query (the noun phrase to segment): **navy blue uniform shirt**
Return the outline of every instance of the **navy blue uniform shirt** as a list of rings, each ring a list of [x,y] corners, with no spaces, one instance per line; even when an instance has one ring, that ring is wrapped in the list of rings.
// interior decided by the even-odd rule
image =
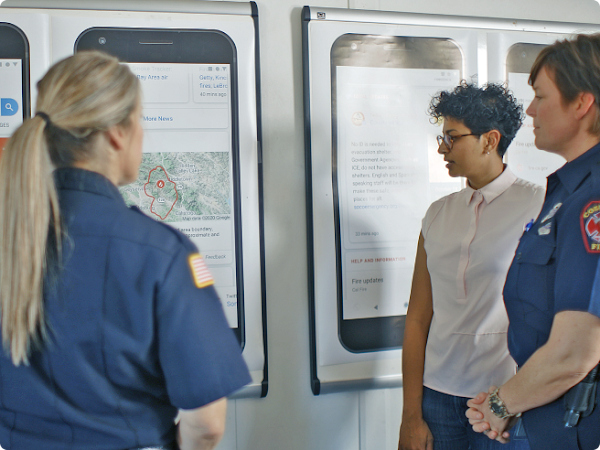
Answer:
[[[0,358],[0,445],[5,449],[63,450],[68,449],[93,449],[104,450],[151,446],[174,442],[176,429],[173,424],[178,408],[194,409],[230,394],[250,381],[238,342],[227,324],[220,302],[213,287],[197,288],[188,258],[198,251],[188,238],[173,228],[157,222],[134,209],[127,208],[117,188],[100,174],[79,169],[59,169],[55,173],[62,214],[69,235],[64,244],[65,262],[56,287],[45,289],[45,310],[50,338],[41,350],[32,352],[30,365],[15,367],[4,353]]]
[[[549,177],[546,198],[539,217],[530,229],[522,236],[513,261],[508,273],[504,291],[504,298],[509,318],[508,341],[509,351],[519,366],[523,365],[535,351],[547,342],[555,314],[562,311],[585,311],[600,317],[600,309],[591,306],[592,291],[600,252],[600,144],[565,165]],[[595,450],[600,444],[600,407],[596,407],[593,415],[582,419],[576,428],[565,429],[563,419],[565,411],[563,397],[549,404],[526,412],[522,416],[532,450]]]

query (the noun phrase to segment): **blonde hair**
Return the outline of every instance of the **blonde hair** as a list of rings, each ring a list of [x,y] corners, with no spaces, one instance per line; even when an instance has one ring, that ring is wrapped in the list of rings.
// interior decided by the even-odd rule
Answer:
[[[40,346],[47,337],[47,326],[44,315],[44,287],[55,280],[62,260],[62,245],[65,231],[62,226],[57,193],[52,172],[55,168],[72,166],[75,161],[85,161],[94,154],[97,135],[115,125],[129,125],[131,115],[140,101],[139,81],[126,66],[120,64],[116,58],[100,52],[81,52],[59,62],[52,67],[38,84],[37,114],[17,129],[4,148],[0,163],[0,189],[4,198],[0,205],[0,297],[2,340],[4,349],[15,365],[28,364],[32,348]]]

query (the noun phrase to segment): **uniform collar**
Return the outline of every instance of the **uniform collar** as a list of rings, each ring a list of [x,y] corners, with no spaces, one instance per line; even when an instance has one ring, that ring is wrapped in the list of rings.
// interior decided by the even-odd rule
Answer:
[[[72,190],[83,191],[119,200],[124,203],[124,201],[117,187],[105,177],[99,173],[78,168],[61,168],[54,171],[54,178],[57,189],[66,190]]]
[[[567,191],[571,194],[576,190],[581,183],[590,173],[596,162],[600,160],[600,143],[599,143],[577,158],[567,163],[548,177],[548,183],[550,184],[553,178],[558,178]]]
[[[469,186],[467,181],[466,194],[466,204],[469,205],[475,196],[476,192],[480,192],[487,204],[491,203],[496,198],[506,191],[517,179],[517,178],[511,171],[507,165],[504,165],[504,170],[498,177],[479,190],[475,190]]]

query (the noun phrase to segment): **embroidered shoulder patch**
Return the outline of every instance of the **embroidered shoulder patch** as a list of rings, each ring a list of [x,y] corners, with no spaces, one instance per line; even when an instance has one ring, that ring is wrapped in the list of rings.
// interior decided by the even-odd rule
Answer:
[[[581,214],[581,226],[584,244],[588,253],[600,253],[600,200],[590,202],[586,205]]]
[[[188,260],[192,274],[196,287],[203,288],[215,284],[211,274],[206,265],[204,260],[200,254],[196,253],[189,256]]]

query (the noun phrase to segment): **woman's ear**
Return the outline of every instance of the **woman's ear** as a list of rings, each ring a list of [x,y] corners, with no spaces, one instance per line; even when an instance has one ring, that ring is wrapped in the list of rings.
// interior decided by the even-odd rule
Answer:
[[[588,92],[580,92],[574,101],[575,109],[575,114],[577,119],[579,120],[583,118],[590,111],[592,107],[595,103],[595,99],[594,95]]]
[[[113,125],[104,132],[107,142],[112,149],[116,151],[122,151],[126,146],[126,133],[124,127],[120,125]]]
[[[486,154],[491,154],[492,152],[496,152],[498,147],[501,136],[500,132],[497,130],[491,130],[482,135],[483,141],[483,147]]]

